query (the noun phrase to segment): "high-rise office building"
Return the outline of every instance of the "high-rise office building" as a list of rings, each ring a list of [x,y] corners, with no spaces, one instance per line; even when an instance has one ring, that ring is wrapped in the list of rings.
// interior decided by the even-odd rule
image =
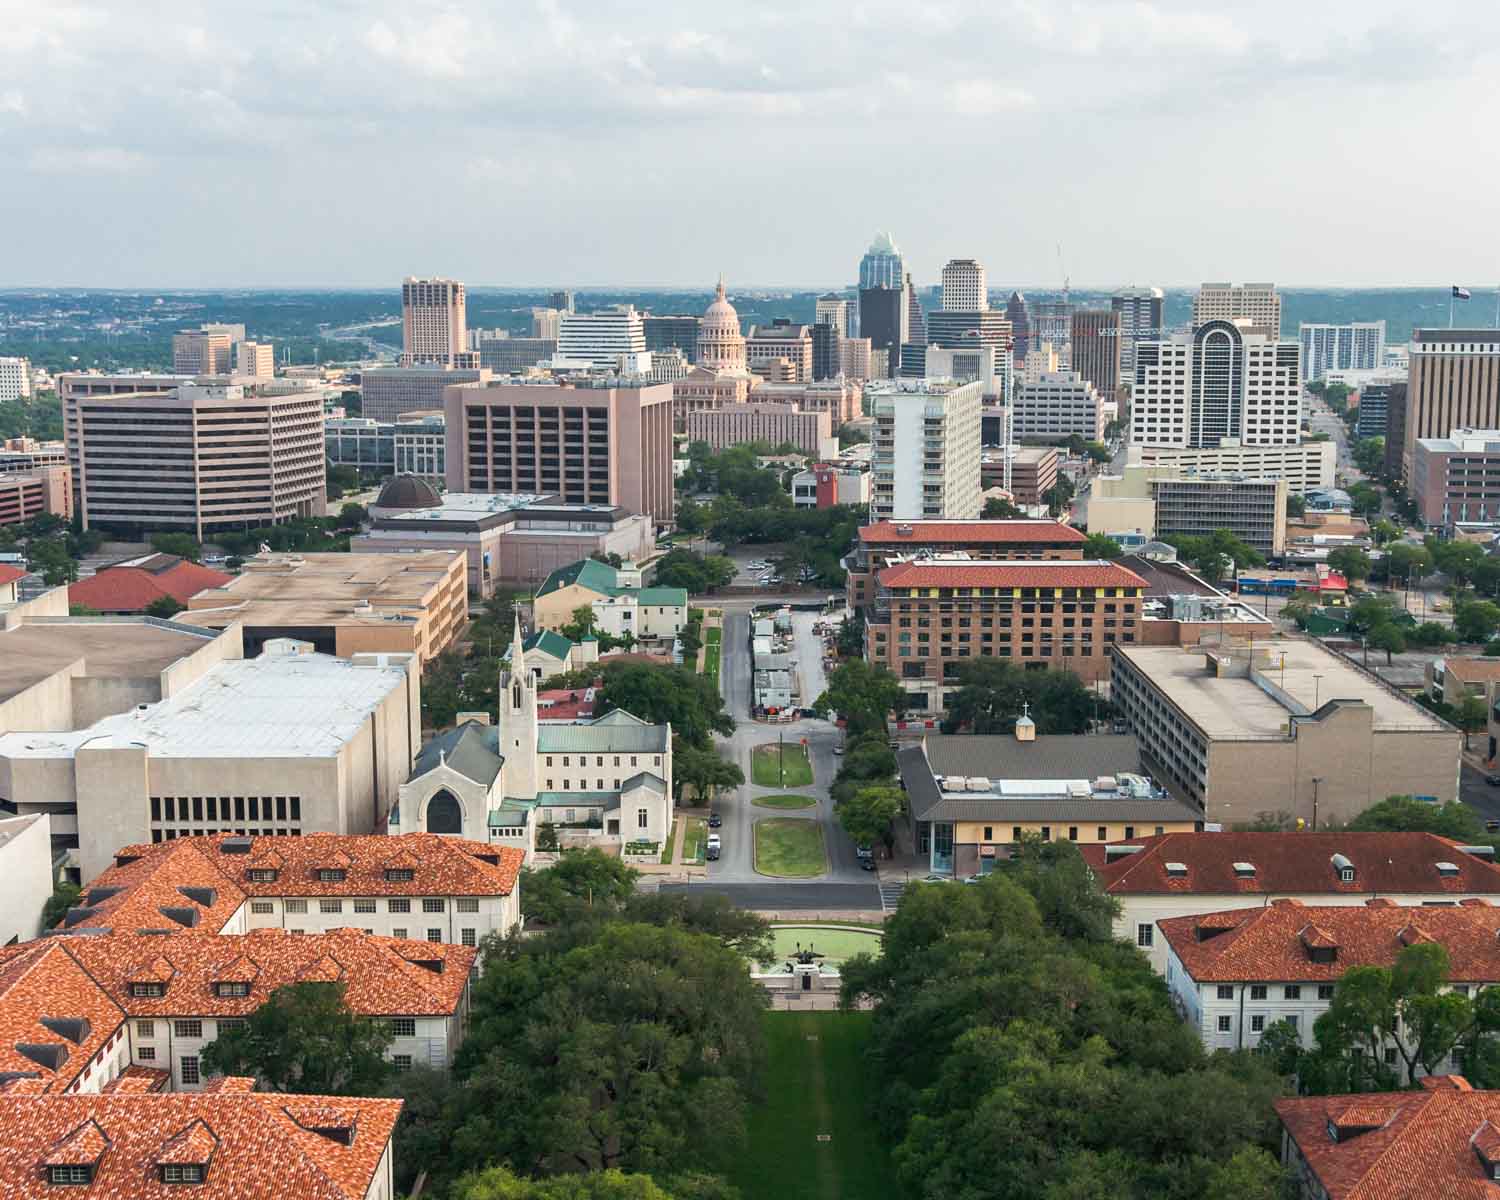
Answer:
[[[576,311],[575,306],[575,295],[571,289],[559,289],[551,292],[549,298],[549,307],[570,314]]]
[[[844,338],[841,326],[832,324],[818,323],[809,328],[812,344],[812,380],[833,379],[843,371],[843,352]]]
[[[906,271],[903,258],[889,233],[883,232],[876,235],[866,253],[861,260],[859,274],[859,287],[861,291],[879,288],[899,290],[903,288],[906,280]]]
[[[985,267],[974,259],[953,259],[944,266],[941,275],[942,297],[942,309],[946,311],[965,312],[979,312],[989,309]]]
[[[1001,355],[1010,354],[1012,347],[1012,328],[1004,313],[996,308],[977,311],[952,311],[945,309],[928,314],[927,341],[929,345],[952,349],[970,349],[976,346],[991,346]]]
[[[1138,342],[1158,340],[1165,335],[1164,324],[1164,295],[1162,289],[1155,287],[1128,287],[1115,292],[1111,298],[1111,307],[1120,315],[1120,377],[1127,382],[1133,378],[1135,363],[1135,347]]]
[[[870,341],[872,355],[884,352],[887,371],[899,366],[901,345],[908,341],[909,315],[905,286],[862,288],[860,292],[860,334]]]
[[[770,326],[754,325],[745,339],[747,366],[755,373],[762,364],[778,359],[785,359],[790,365],[790,376],[781,382],[809,382],[813,379],[814,348],[809,326],[793,323],[787,318],[775,318]]]
[[[531,310],[531,338],[557,341],[560,333],[560,324],[563,310],[551,307],[536,307]]]
[[[11,402],[29,398],[31,393],[30,378],[30,363],[25,357],[0,357],[0,402]]]
[[[1418,329],[1413,331],[1407,390],[1402,415],[1402,479],[1411,487],[1413,445],[1417,438],[1446,438],[1452,430],[1461,428],[1489,430],[1500,428],[1500,329]],[[1387,421],[1394,432],[1396,427],[1397,407],[1391,402]]]
[[[273,345],[269,342],[246,341],[234,343],[234,375],[258,378],[272,378],[275,373],[275,358]]]
[[[402,283],[403,335],[403,365],[425,365],[464,366],[470,363],[470,353],[467,348],[466,295],[464,284],[451,279],[406,277]]]
[[[1244,319],[1252,322],[1248,332],[1262,335],[1273,340],[1280,339],[1281,317],[1281,299],[1273,283],[1204,283],[1195,296],[1192,311],[1192,325],[1194,329],[1210,321],[1234,321]]]
[[[1012,416],[1012,437],[1018,441],[1062,441],[1075,434],[1089,441],[1101,441],[1105,425],[1104,398],[1091,382],[1079,376],[1076,371],[1043,374],[1035,383],[1025,382],[1016,391]]]
[[[1011,327],[1014,353],[1017,364],[1023,363],[1032,341],[1029,309],[1024,295],[1017,291],[1013,291],[1007,301],[1005,313]]]
[[[322,516],[326,512],[324,422],[321,390],[312,387],[290,391],[237,384],[200,385],[177,381],[170,387],[123,393],[69,394],[67,413],[70,460],[75,469],[75,506],[85,528],[100,526],[135,531],[170,529],[188,530],[199,540],[216,530],[275,524],[295,517]]]
[[[617,505],[666,525],[673,519],[673,387],[669,384],[629,387],[588,380],[569,384],[504,382],[463,384],[445,389],[447,483],[449,492],[500,492],[556,495],[566,503]]]
[[[825,294],[816,300],[815,311],[815,324],[830,325],[838,329],[841,336],[851,336],[852,332],[850,325],[850,303],[846,298],[833,294]]]
[[[914,344],[925,345],[928,339],[925,316],[909,273],[904,281],[907,301],[907,321],[906,340]]]
[[[649,315],[642,317],[647,350],[657,354],[674,349],[679,350],[686,361],[690,363],[696,362],[697,347],[702,317],[690,314],[677,314]]]
[[[613,370],[617,368],[620,355],[644,353],[646,349],[644,324],[641,315],[630,305],[618,305],[588,313],[562,313],[558,345],[558,357],[567,360],[586,361],[598,369]]]
[[[744,374],[747,369],[746,345],[737,311],[727,299],[723,278],[717,284],[714,299],[705,311],[698,330],[695,358],[697,365],[711,371]]]
[[[361,373],[361,416],[380,422],[393,422],[404,413],[442,409],[444,389],[455,384],[488,379],[489,371],[478,368],[451,368],[436,364],[427,365],[365,368]],[[499,339],[499,343],[511,349],[531,339]],[[488,346],[493,343],[487,339],[480,345]]]
[[[978,517],[981,506],[980,466],[982,382],[958,383],[952,381],[922,380],[886,384],[866,389],[875,420],[873,459],[874,482],[871,515],[874,520],[970,519]]]
[[[557,356],[557,342],[556,338],[530,337],[487,336],[478,339],[476,347],[479,357],[479,366],[500,375],[523,373],[528,369]],[[451,378],[448,383],[464,382],[477,377],[471,372],[463,378]]]
[[[1245,446],[1295,445],[1300,437],[1299,344],[1249,332],[1248,323],[1213,320],[1184,335],[1137,345],[1135,377],[1131,405],[1131,441],[1141,445],[1191,447],[1218,447],[1227,439]]]
[[[1049,342],[1055,347],[1060,356],[1066,357],[1071,340],[1073,304],[1067,300],[1036,302],[1030,306],[1030,344]]]
[[[1071,323],[1071,339],[1072,347],[1071,370],[1081,378],[1092,383],[1102,397],[1108,399],[1114,396],[1120,381],[1122,346],[1122,324],[1120,311],[1111,309],[1079,309],[1073,313]]]
[[[1384,365],[1385,343],[1385,320],[1344,324],[1299,323],[1299,339],[1301,346],[1303,380],[1310,383],[1321,380],[1331,370],[1376,370]]]
[[[226,375],[231,372],[233,339],[231,333],[225,329],[206,326],[197,330],[179,332],[172,336],[173,372],[192,375]]]
[[[872,378],[871,353],[871,343],[869,337],[851,337],[844,340],[841,349],[841,369],[846,378],[858,381]]]

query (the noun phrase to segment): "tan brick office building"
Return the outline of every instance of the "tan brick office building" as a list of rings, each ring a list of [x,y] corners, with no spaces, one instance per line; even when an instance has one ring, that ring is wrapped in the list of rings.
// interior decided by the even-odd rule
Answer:
[[[932,558],[896,564],[879,572],[877,595],[867,617],[866,658],[889,668],[902,680],[911,710],[930,713],[943,710],[956,685],[960,665],[970,658],[995,658],[1035,670],[1068,669],[1090,684],[1107,677],[1115,645],[1137,641],[1146,580],[1116,563],[1094,560],[976,562],[965,558]]]

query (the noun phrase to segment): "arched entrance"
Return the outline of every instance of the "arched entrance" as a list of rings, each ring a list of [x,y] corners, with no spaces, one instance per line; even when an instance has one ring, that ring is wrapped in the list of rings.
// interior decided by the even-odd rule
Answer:
[[[446,789],[442,789],[431,797],[427,804],[426,815],[426,829],[429,833],[458,835],[462,833],[462,807],[458,799]]]

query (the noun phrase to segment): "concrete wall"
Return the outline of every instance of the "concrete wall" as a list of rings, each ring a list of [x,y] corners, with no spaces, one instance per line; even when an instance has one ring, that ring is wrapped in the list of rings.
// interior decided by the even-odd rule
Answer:
[[[73,758],[74,800],[78,807],[79,862],[82,879],[93,879],[112,863],[115,850],[127,844],[150,840],[149,811],[150,782],[147,750],[142,745],[117,745],[107,739],[99,739],[99,745],[80,747]],[[221,780],[215,779],[215,787],[221,786]]]
[[[160,698],[168,698],[200,679],[221,662],[244,659],[242,628],[239,622],[231,622],[208,644],[172,664],[160,673]],[[191,629],[199,629],[188,620],[178,620],[170,623]]]
[[[0,944],[7,945],[35,937],[40,931],[41,909],[53,890],[52,859],[49,817],[44,814],[37,817],[0,821],[0,833],[9,833],[10,837],[0,847]]]

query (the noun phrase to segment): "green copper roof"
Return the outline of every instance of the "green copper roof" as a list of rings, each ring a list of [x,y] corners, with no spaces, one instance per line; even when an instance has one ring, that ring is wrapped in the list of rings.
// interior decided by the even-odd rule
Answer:
[[[669,726],[649,724],[622,710],[615,710],[588,723],[565,725],[541,725],[538,731],[539,752],[544,754],[579,752],[603,754],[610,753],[666,753],[669,740]]]
[[[540,597],[574,584],[604,595],[613,594],[618,585],[618,576],[614,568],[592,559],[584,559],[553,571],[544,582],[536,594]]]
[[[646,587],[638,590],[638,603],[648,605],[687,607],[688,602],[687,591],[682,587]]]
[[[539,648],[544,653],[560,661],[566,661],[572,649],[572,643],[560,634],[550,630],[544,630],[531,634],[523,643],[523,650],[528,652]]]

